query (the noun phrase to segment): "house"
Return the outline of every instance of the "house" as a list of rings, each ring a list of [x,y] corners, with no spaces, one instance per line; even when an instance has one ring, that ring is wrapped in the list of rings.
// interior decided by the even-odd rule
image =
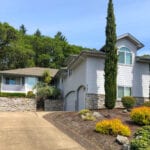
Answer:
[[[85,108],[92,109],[98,109],[104,107],[105,90],[104,89],[104,73],[105,53],[103,49],[99,51],[83,51],[77,56],[72,56],[66,61],[67,67],[66,69],[59,70],[54,78],[57,78],[57,84],[58,88],[62,91],[65,102],[64,107],[65,110],[70,111],[80,110]],[[124,96],[134,96],[137,100],[138,103],[142,103],[149,99],[150,89],[150,59],[142,57],[137,56],[137,51],[141,49],[144,45],[138,40],[133,36],[128,33],[118,37],[116,45],[118,49],[118,61],[117,92],[117,100],[116,107],[120,107],[121,103],[121,98]]]
[[[27,93],[29,91],[33,91],[33,88],[40,79],[42,76],[45,70],[48,70],[50,73],[51,77],[54,77],[58,70],[56,69],[45,68],[37,67],[31,67],[33,68],[28,68],[18,69],[8,70],[0,71],[1,81],[0,92],[13,93]]]

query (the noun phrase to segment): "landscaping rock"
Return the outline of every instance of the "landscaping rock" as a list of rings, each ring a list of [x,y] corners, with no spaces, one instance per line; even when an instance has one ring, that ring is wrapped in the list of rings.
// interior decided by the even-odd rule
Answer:
[[[123,113],[127,113],[128,111],[129,110],[125,109],[124,108]]]
[[[103,116],[98,112],[93,112],[93,116],[97,118],[102,118]]]
[[[86,116],[85,115],[81,115],[81,117],[84,121],[86,118]]]
[[[129,142],[128,138],[124,136],[118,135],[116,139],[117,142],[122,145],[126,144],[127,146],[129,143]]]
[[[130,144],[124,144],[122,150],[130,150]]]

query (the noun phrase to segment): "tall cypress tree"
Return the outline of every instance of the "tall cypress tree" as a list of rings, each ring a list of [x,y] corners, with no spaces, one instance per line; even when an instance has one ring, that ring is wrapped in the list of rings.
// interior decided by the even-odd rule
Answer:
[[[107,13],[107,17],[106,34],[105,52],[106,53],[105,64],[105,70],[104,68],[105,74],[105,104],[106,108],[111,109],[113,109],[115,106],[116,99],[117,93],[117,64],[118,60],[116,44],[117,39],[116,34],[116,27],[115,20],[114,9],[112,0],[109,0]]]

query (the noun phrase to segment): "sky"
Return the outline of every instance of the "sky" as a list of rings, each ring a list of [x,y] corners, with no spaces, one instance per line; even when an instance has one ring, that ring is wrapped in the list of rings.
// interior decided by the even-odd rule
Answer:
[[[70,44],[78,45],[89,48],[93,48],[100,49],[105,43],[105,28],[106,24],[107,8],[108,0],[0,0],[0,22],[7,22],[11,25],[18,29],[19,29],[20,25],[24,24],[27,30],[27,34],[32,34],[38,29],[45,35],[52,37],[60,30],[65,36]],[[130,33],[134,36],[141,42],[146,46],[138,51],[138,55],[150,54],[150,15],[149,11],[150,7],[150,0],[133,0],[114,0],[114,9],[116,18],[117,32],[117,36],[126,33]]]

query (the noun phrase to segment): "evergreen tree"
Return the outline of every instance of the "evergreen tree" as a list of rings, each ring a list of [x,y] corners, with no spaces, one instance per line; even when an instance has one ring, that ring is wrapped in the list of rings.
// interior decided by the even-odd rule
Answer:
[[[117,39],[116,34],[116,28],[114,12],[113,4],[112,0],[109,0],[107,13],[107,17],[106,34],[106,38],[105,51],[106,55],[105,62],[105,70],[104,68],[105,74],[105,106],[109,109],[113,109],[115,106],[117,90],[117,64],[118,60],[116,44]]]
[[[24,35],[25,35],[27,30],[23,24],[20,26],[20,27],[19,31]]]
[[[63,32],[58,31],[56,35],[55,34],[55,39],[57,39],[61,41],[67,42],[67,41],[66,37],[61,33]]]
[[[35,36],[40,37],[41,36],[41,32],[38,28],[34,34]]]

